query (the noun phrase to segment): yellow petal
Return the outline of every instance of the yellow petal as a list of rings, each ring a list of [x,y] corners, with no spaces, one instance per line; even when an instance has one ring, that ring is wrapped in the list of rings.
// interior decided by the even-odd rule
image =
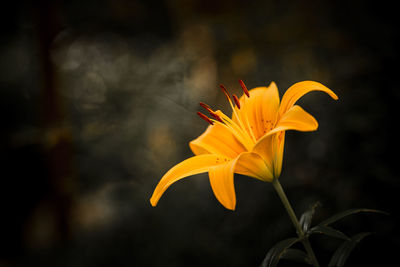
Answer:
[[[274,134],[268,134],[259,139],[252,151],[252,152],[257,154],[261,156],[264,161],[266,165],[271,171],[273,173],[273,177],[271,179],[279,177],[281,172],[284,146],[285,133],[286,132],[282,131]]]
[[[288,110],[281,118],[278,122],[275,128],[269,132],[258,141],[253,148],[253,152],[258,153],[265,161],[267,166],[270,166],[275,177],[279,177],[281,172],[284,148],[284,143],[285,135],[284,131],[288,130],[309,131],[317,130],[318,124],[314,117],[305,111],[299,106],[295,105]]]
[[[195,155],[207,154],[208,153],[213,154],[217,154],[222,155],[231,159],[235,158],[242,152],[246,150],[242,144],[237,139],[225,126],[217,123],[213,124],[215,125],[210,125],[204,133],[194,140],[189,143],[191,149]]]
[[[236,198],[234,186],[234,169],[237,158],[233,160],[223,165],[216,166],[211,168],[209,172],[209,178],[212,189],[216,197],[221,204],[227,209],[234,210],[236,205]]]
[[[243,152],[239,157],[236,163],[235,169],[235,173],[241,174],[255,178],[264,181],[271,182],[273,177],[272,169],[271,166],[267,166],[265,162],[262,157],[258,154],[250,152]]]
[[[156,206],[158,202],[162,195],[169,186],[175,182],[185,177],[201,173],[207,172],[214,166],[222,164],[229,159],[216,155],[212,154],[205,154],[203,155],[195,156],[187,159],[176,165],[172,168],[162,177],[154,191],[152,196],[150,200],[152,206]]]
[[[235,109],[243,123],[247,126],[245,121],[248,121],[250,128],[254,135],[256,139],[257,139],[264,135],[274,124],[277,117],[277,113],[279,106],[279,95],[278,90],[275,83],[273,82],[267,87],[258,87],[253,89],[249,91],[250,95],[250,98],[244,95],[240,99],[241,109]],[[233,116],[234,121],[237,122],[237,119]]]
[[[281,173],[283,159],[284,147],[285,136],[285,132],[284,131],[277,134],[276,133],[274,145],[275,155],[273,164],[274,168],[273,169],[275,178],[279,178],[279,177]]]
[[[267,133],[267,135],[271,135],[281,131],[291,130],[304,131],[315,131],[318,127],[318,123],[315,118],[299,106],[295,105],[290,108],[280,119],[274,129]]]
[[[299,82],[291,86],[285,93],[282,98],[281,104],[279,110],[279,114],[282,115],[294,105],[296,101],[304,95],[311,91],[322,91],[330,95],[333,99],[337,100],[338,98],[336,94],[328,88],[320,83],[312,81],[302,81],[304,82]]]
[[[288,110],[282,117],[278,122],[275,128],[269,132],[258,141],[253,148],[253,152],[257,153],[263,158],[267,165],[271,167],[273,171],[274,177],[279,177],[281,172],[283,156],[284,147],[285,131],[287,130],[310,131],[317,130],[318,124],[314,117],[305,111],[299,106],[295,105]]]

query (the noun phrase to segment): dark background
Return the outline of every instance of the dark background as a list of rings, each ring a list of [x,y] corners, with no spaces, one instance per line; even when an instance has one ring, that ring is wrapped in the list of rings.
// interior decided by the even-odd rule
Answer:
[[[341,98],[336,102],[323,93],[311,93],[298,102],[319,120],[319,131],[308,133],[288,132],[281,181],[298,215],[319,199],[322,205],[315,218],[316,222],[345,209],[363,207],[384,210],[392,215],[355,215],[334,224],[350,236],[362,231],[375,232],[357,247],[349,259],[348,266],[387,266],[395,257],[400,242],[397,201],[400,185],[398,174],[397,110],[399,97],[398,78],[398,49],[395,45],[397,12],[393,1],[331,1],[183,1],[74,0],[70,1],[9,1],[0,8],[0,116],[2,128],[0,134],[1,160],[0,209],[0,266],[258,266],[271,246],[283,238],[294,236],[295,232],[271,184],[237,175],[235,181],[238,203],[234,212],[224,209],[214,197],[206,175],[198,175],[175,183],[164,195],[155,209],[150,206],[149,199],[159,179],[169,168],[191,155],[187,142],[200,135],[207,125],[195,115],[200,100],[228,112],[228,106],[217,86],[221,82],[239,95],[238,79],[243,79],[250,88],[276,82],[281,94],[293,83],[304,80],[319,81],[333,90]],[[341,241],[317,235],[310,240],[323,267]]]

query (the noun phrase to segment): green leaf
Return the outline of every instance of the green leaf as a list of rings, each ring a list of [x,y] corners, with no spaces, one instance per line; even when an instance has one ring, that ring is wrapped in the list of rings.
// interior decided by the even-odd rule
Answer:
[[[356,208],[354,209],[350,209],[336,214],[320,223],[319,225],[322,225],[326,226],[335,222],[347,216],[358,213],[365,212],[381,213],[382,214],[389,215],[386,212],[378,210],[361,208]]]
[[[340,231],[328,226],[322,225],[318,225],[314,227],[310,230],[311,235],[312,233],[316,233],[323,234],[345,240],[350,240],[350,238]]]
[[[363,232],[355,235],[349,240],[342,243],[342,245],[336,250],[329,263],[328,267],[343,267],[347,259],[351,252],[354,248],[362,239],[371,234],[371,233],[367,232]]]
[[[275,267],[278,263],[281,258],[289,248],[297,242],[301,240],[300,238],[289,238],[279,242],[270,249],[266,255],[261,265],[261,267]]]
[[[312,221],[312,219],[315,213],[315,210],[320,206],[320,202],[317,201],[317,202],[310,207],[307,211],[302,214],[300,220],[300,224],[304,232],[308,232],[309,229]]]
[[[285,251],[281,257],[281,259],[286,259],[304,263],[306,263],[311,265],[312,264],[307,254],[303,251],[299,249],[295,249],[289,248],[285,250]]]

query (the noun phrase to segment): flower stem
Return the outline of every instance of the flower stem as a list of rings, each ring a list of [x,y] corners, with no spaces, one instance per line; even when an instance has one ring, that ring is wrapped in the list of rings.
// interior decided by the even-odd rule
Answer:
[[[304,232],[302,229],[294,211],[281,185],[278,180],[277,178],[273,179],[272,183],[282,202],[284,206],[287,211],[290,218],[295,228],[298,235],[301,240],[314,267],[319,267],[319,264],[313,251],[307,236],[305,236]]]

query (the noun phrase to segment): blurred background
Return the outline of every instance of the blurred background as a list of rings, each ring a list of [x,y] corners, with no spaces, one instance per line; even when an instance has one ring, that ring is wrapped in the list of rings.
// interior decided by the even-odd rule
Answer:
[[[1,180],[0,266],[259,266],[269,248],[282,239],[294,236],[295,232],[282,205],[271,184],[236,175],[237,208],[234,212],[224,209],[214,197],[206,174],[185,179],[171,186],[154,209],[148,201],[161,176],[171,167],[191,155],[188,142],[202,133],[208,125],[196,116],[200,100],[229,113],[229,107],[217,86],[222,82],[234,93],[241,94],[237,79],[243,79],[249,88],[268,85],[272,80],[277,83],[281,96],[292,83],[305,80],[319,81],[336,92],[341,100],[335,102],[323,93],[311,93],[298,102],[320,122],[319,130],[311,133],[287,132],[281,182],[298,215],[319,199],[322,205],[315,218],[315,223],[344,209],[364,207],[385,210],[392,215],[356,215],[343,220],[334,225],[350,236],[362,231],[375,232],[361,243],[350,256],[348,266],[383,266],[392,261],[400,242],[397,201],[400,185],[398,174],[398,145],[395,113],[399,98],[397,75],[399,55],[394,40],[397,35],[395,8],[387,2],[347,1],[220,1],[170,0],[30,1],[14,0],[2,5],[0,20],[0,114]],[[323,267],[341,241],[319,235],[311,240]],[[281,266],[290,266],[289,262],[282,261]]]

